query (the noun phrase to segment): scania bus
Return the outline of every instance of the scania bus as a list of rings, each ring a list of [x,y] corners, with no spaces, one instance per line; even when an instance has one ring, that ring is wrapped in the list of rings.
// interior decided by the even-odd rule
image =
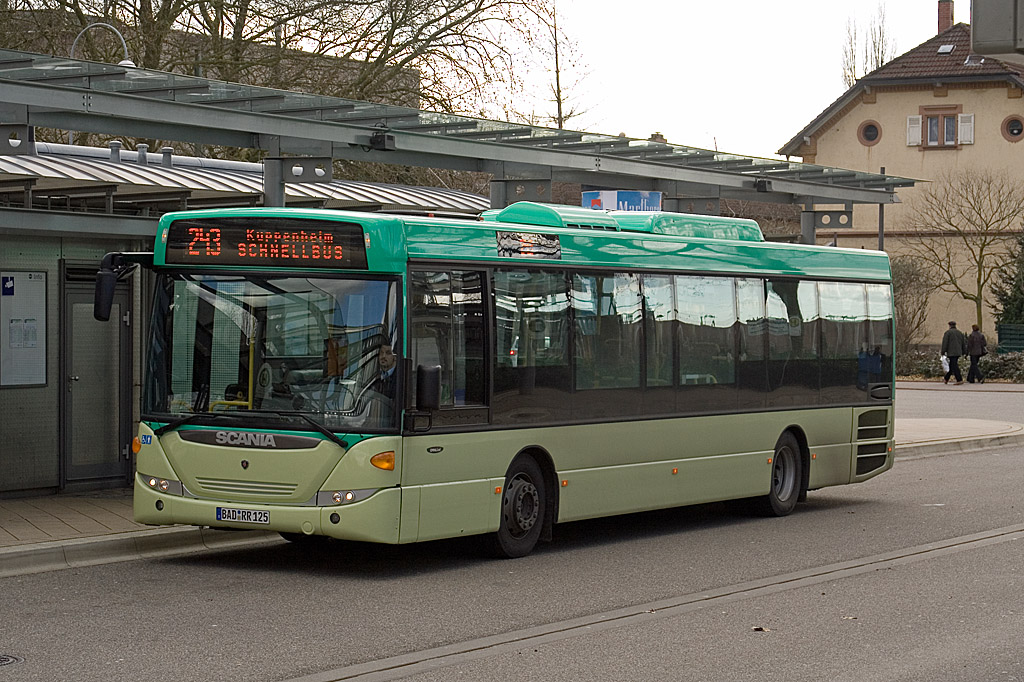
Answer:
[[[767,515],[787,516],[811,489],[866,481],[893,464],[893,308],[888,257],[881,252],[767,242],[754,221],[667,213],[617,213],[521,202],[473,220],[282,208],[186,211],[162,216],[153,253],[108,253],[97,276],[96,316],[105,318],[114,282],[140,262],[156,272],[133,485],[135,519],[146,524],[270,529],[295,542],[329,538],[394,544],[489,533],[500,555],[525,556],[561,522],[745,497]]]

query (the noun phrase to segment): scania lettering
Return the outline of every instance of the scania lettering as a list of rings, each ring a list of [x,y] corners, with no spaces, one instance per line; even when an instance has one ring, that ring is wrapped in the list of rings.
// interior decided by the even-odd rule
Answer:
[[[216,442],[221,444],[240,445],[251,445],[257,447],[276,447],[274,435],[270,434],[219,431],[216,435]]]

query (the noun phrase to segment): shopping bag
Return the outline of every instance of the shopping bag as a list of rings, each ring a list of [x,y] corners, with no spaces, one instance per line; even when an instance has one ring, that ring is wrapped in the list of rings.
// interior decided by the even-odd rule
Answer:
[[[941,358],[941,365],[944,373],[948,373],[950,370],[949,358],[945,355],[941,355],[940,360]]]

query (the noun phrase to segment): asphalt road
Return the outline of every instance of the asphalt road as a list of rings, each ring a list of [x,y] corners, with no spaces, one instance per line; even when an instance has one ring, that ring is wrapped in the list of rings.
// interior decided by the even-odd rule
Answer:
[[[407,547],[336,545],[311,553],[292,545],[98,566],[0,580],[4,616],[0,625],[0,652],[25,661],[0,668],[0,680],[334,680],[367,670],[351,667],[400,655],[401,661],[369,665],[372,675],[353,679],[392,679],[409,674],[419,680],[622,680],[626,679],[703,680],[1001,680],[1024,679],[1022,576],[1024,509],[1019,493],[1024,448],[991,452],[912,459],[867,484],[815,492],[796,514],[784,519],[752,518],[737,505],[714,505],[565,525],[553,543],[524,559],[506,562],[482,558],[475,542],[450,541]]]
[[[522,560],[486,559],[478,542],[463,540],[397,547],[337,543],[312,551],[284,542],[259,548],[138,561],[0,579],[0,654],[24,659],[0,668],[0,680],[282,680],[308,682],[335,680],[727,680],[848,681],[1024,680],[1024,598],[1024,504],[1021,493],[1024,447],[963,454],[899,459],[893,470],[862,485],[816,491],[792,516],[782,519],[751,517],[739,503],[710,505],[569,524],[558,528],[555,541]]]
[[[991,383],[957,386],[953,383],[946,385],[939,382],[910,382],[897,384],[896,405],[896,418],[931,418],[940,417],[982,419],[1018,423],[1024,423],[1024,385]]]

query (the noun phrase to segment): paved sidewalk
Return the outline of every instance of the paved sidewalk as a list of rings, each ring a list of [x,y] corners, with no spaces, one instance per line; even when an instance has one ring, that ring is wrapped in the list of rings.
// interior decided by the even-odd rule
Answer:
[[[0,499],[0,577],[140,558],[178,554],[231,547],[283,542],[277,534],[264,531],[229,531],[192,527],[151,528],[132,521],[131,489],[120,489],[96,492],[16,499]],[[966,452],[988,448],[1024,444],[1024,424],[972,419],[896,419],[897,459]]]

